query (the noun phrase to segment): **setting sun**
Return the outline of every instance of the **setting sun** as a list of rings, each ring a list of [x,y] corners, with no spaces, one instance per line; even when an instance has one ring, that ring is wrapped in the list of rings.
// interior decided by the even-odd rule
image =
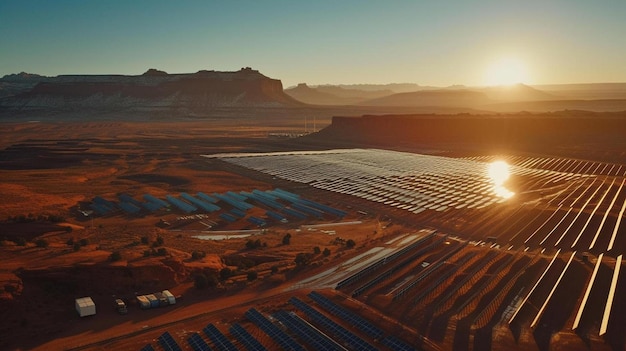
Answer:
[[[487,68],[485,80],[485,84],[491,86],[511,85],[521,83],[528,83],[528,72],[525,64],[520,60],[513,58],[505,58],[507,59],[502,59],[493,63]]]

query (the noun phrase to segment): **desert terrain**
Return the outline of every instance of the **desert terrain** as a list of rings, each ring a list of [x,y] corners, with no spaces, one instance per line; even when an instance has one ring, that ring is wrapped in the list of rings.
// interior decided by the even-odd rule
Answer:
[[[544,153],[515,144],[491,150],[492,143],[462,142],[458,148],[440,132],[441,140],[389,143],[385,128],[377,127],[378,139],[368,137],[368,127],[356,124],[351,135],[344,119],[318,133],[292,139],[285,136],[302,134],[302,124],[281,119],[261,125],[240,120],[167,122],[57,122],[3,123],[1,160],[3,206],[0,211],[2,234],[1,308],[3,315],[2,350],[138,350],[149,344],[159,350],[168,334],[184,349],[192,349],[190,338],[211,323],[242,349],[244,345],[230,328],[241,325],[268,350],[286,347],[256,323],[252,309],[288,325],[306,320],[330,335],[315,341],[287,327],[288,337],[317,350],[328,341],[337,348],[498,350],[511,349],[623,349],[623,279],[611,284],[626,244],[620,224],[624,199],[624,166],[618,138],[588,152],[569,145]],[[117,203],[123,193],[141,201],[144,193],[164,200],[167,195],[273,192],[276,188],[346,213],[340,216],[328,213],[276,222],[267,216],[268,204],[247,200],[255,205],[246,215],[266,220],[263,226],[244,220],[227,221],[216,213],[198,210],[189,214],[175,207],[132,213],[120,209],[99,216],[91,206],[96,196]],[[490,182],[480,173],[494,160],[507,161],[513,172],[506,185],[516,195],[505,201],[486,190]],[[174,306],[141,310],[134,296],[169,289],[178,299]],[[98,307],[96,315],[80,318],[74,308],[74,298],[90,295]],[[609,290],[615,296],[605,336],[599,336]],[[112,304],[116,297],[128,302],[128,315],[119,315]],[[364,331],[354,315],[373,324],[376,332]],[[338,314],[318,300],[320,295],[345,312]],[[224,240],[199,240],[202,235]]]

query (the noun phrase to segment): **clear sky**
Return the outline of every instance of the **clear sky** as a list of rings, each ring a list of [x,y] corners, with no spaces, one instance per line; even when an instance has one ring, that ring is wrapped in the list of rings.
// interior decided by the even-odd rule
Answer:
[[[0,0],[0,76],[21,71],[46,75],[71,74],[141,74],[151,67],[172,73],[195,72],[202,69],[229,71],[249,66],[272,78],[281,79],[286,87],[302,82],[313,84],[410,82],[425,85],[447,86],[455,84],[480,85],[504,80],[503,75],[530,84],[603,82],[626,82],[626,0],[477,0],[407,1],[327,0],[190,1],[130,0]]]

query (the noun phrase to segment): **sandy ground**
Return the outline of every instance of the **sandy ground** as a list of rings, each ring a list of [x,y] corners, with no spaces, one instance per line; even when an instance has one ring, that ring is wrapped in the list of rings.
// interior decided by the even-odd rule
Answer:
[[[199,155],[226,152],[277,151],[317,147],[287,139],[267,138],[268,134],[298,132],[298,123],[260,127],[243,123],[192,122],[128,123],[121,122],[4,124],[0,134],[0,193],[4,201],[0,209],[0,264],[0,336],[0,349],[14,350],[111,349],[137,350],[149,342],[156,346],[155,338],[168,329],[179,340],[213,322],[224,332],[235,322],[250,325],[242,315],[250,307],[269,312],[288,307],[287,301],[292,295],[304,298],[309,290],[317,289],[409,341],[421,334],[434,337],[444,349],[454,345],[456,319],[446,319],[457,306],[437,301],[437,296],[449,294],[458,276],[453,276],[433,290],[422,305],[391,304],[390,295],[423,271],[422,262],[433,262],[461,244],[451,237],[445,245],[422,255],[380,286],[353,300],[350,296],[356,286],[339,291],[329,290],[342,276],[376,260],[381,250],[394,250],[431,231],[423,228],[435,226],[464,239],[479,238],[488,230],[506,227],[500,220],[511,218],[517,211],[511,208],[460,211],[456,214],[438,215],[427,212],[416,215],[353,197],[336,194],[285,181]],[[193,238],[206,233],[205,221],[219,221],[215,213],[194,219],[174,210],[132,216],[119,212],[102,217],[88,218],[81,214],[93,197],[100,196],[112,200],[122,192],[139,198],[146,192],[158,197],[181,193],[265,190],[278,187],[349,212],[344,221],[354,224],[307,227],[339,221],[330,216],[315,220],[274,223],[251,236],[218,241]],[[539,268],[520,275],[513,275],[525,266],[511,264],[484,292],[485,298],[499,298],[505,307],[519,289],[542,273]],[[133,302],[133,296],[167,289],[180,297],[177,305],[145,311],[130,303],[128,315],[118,315],[111,304],[115,296]],[[532,349],[551,341],[525,328],[518,340],[508,327],[493,328],[494,349]],[[460,262],[464,254],[474,257],[462,263],[465,271],[483,265],[476,276],[488,273],[507,255],[490,256],[488,247],[479,246],[461,250],[450,262]],[[193,287],[193,277],[200,273],[217,276],[225,266],[237,273],[212,289],[198,290]],[[74,298],[91,295],[98,306],[98,315],[81,319],[74,310]],[[568,285],[555,293],[566,294],[565,288],[580,290],[589,269],[577,264]],[[577,348],[582,344],[572,331],[553,335],[553,342]],[[259,230],[244,220],[231,224],[222,222],[212,230],[226,231]],[[312,253],[311,261],[306,269],[295,267],[294,258],[298,253]],[[457,297],[477,293],[478,278],[469,285],[461,285]],[[607,346],[599,339],[582,335],[586,343],[600,350]],[[540,218],[543,213],[529,206],[524,209],[524,219]],[[522,231],[525,223],[511,223],[506,233]],[[251,325],[265,345],[278,346]],[[246,249],[248,239],[260,240],[261,248]],[[549,311],[556,316],[570,316],[552,304]],[[258,280],[246,282],[247,271],[258,272]],[[330,255],[313,254],[313,247],[330,250]],[[154,256],[150,250],[165,248],[165,256]],[[286,233],[292,234],[290,245],[281,244]],[[192,259],[194,250],[206,253],[204,258]],[[344,245],[349,238],[357,243],[352,250]],[[437,310],[428,311],[428,302],[438,302]],[[37,247],[36,239],[45,239],[48,247]],[[119,251],[121,259],[112,263],[110,255]],[[575,296],[567,300],[566,310],[575,305]],[[13,241],[21,236],[27,241],[22,247]],[[562,322],[558,321],[544,321],[550,328]],[[594,321],[585,320],[585,327],[592,330]],[[491,292],[503,288],[506,297]],[[427,283],[417,287],[417,291],[426,291]],[[437,323],[423,317],[428,312]],[[535,253],[522,254],[530,261]],[[481,341],[474,333],[474,346]],[[160,236],[164,244],[154,246]],[[489,304],[477,302],[472,308]],[[472,340],[458,343],[472,345]]]

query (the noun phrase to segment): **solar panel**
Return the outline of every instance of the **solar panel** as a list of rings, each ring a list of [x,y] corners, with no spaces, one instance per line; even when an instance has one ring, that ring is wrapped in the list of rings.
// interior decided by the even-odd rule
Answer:
[[[140,351],[155,351],[151,344],[149,344],[145,345],[142,349],[141,347]]]
[[[308,296],[326,310],[332,314],[344,320],[357,328],[369,336],[376,340],[381,338],[383,335],[383,331],[378,328],[362,317],[336,304],[324,296],[314,291],[312,291]]]
[[[217,328],[213,324],[209,324],[202,330],[209,338],[212,342],[219,350],[226,351],[239,351]]]
[[[235,323],[230,327],[229,332],[238,340],[245,346],[248,351],[266,351],[268,350],[245,329],[239,324]]]
[[[412,351],[416,350],[415,348],[407,344],[403,341],[393,336],[387,336],[380,342],[384,345],[395,351]]]
[[[266,319],[263,315],[253,308],[252,308],[245,313],[246,317],[255,324],[282,347],[287,350],[300,351],[307,351],[299,344],[292,338],[279,328]]]
[[[348,345],[349,348],[359,350],[365,350],[376,351],[376,348],[361,338],[355,335],[351,332],[340,325],[331,320],[327,317],[304,302],[293,296],[289,301],[289,302],[307,315],[315,322],[319,324],[327,331]]]
[[[317,350],[336,350],[343,351],[345,349],[328,337],[294,314],[281,310],[274,314],[275,317],[288,328],[295,333],[298,337],[306,342]]]
[[[208,344],[204,341],[198,333],[193,333],[187,340],[188,344],[192,347],[194,351],[211,351],[211,349]]]
[[[165,331],[162,335],[158,337],[158,341],[165,351],[182,351],[181,347],[178,344],[169,333],[169,332]]]

